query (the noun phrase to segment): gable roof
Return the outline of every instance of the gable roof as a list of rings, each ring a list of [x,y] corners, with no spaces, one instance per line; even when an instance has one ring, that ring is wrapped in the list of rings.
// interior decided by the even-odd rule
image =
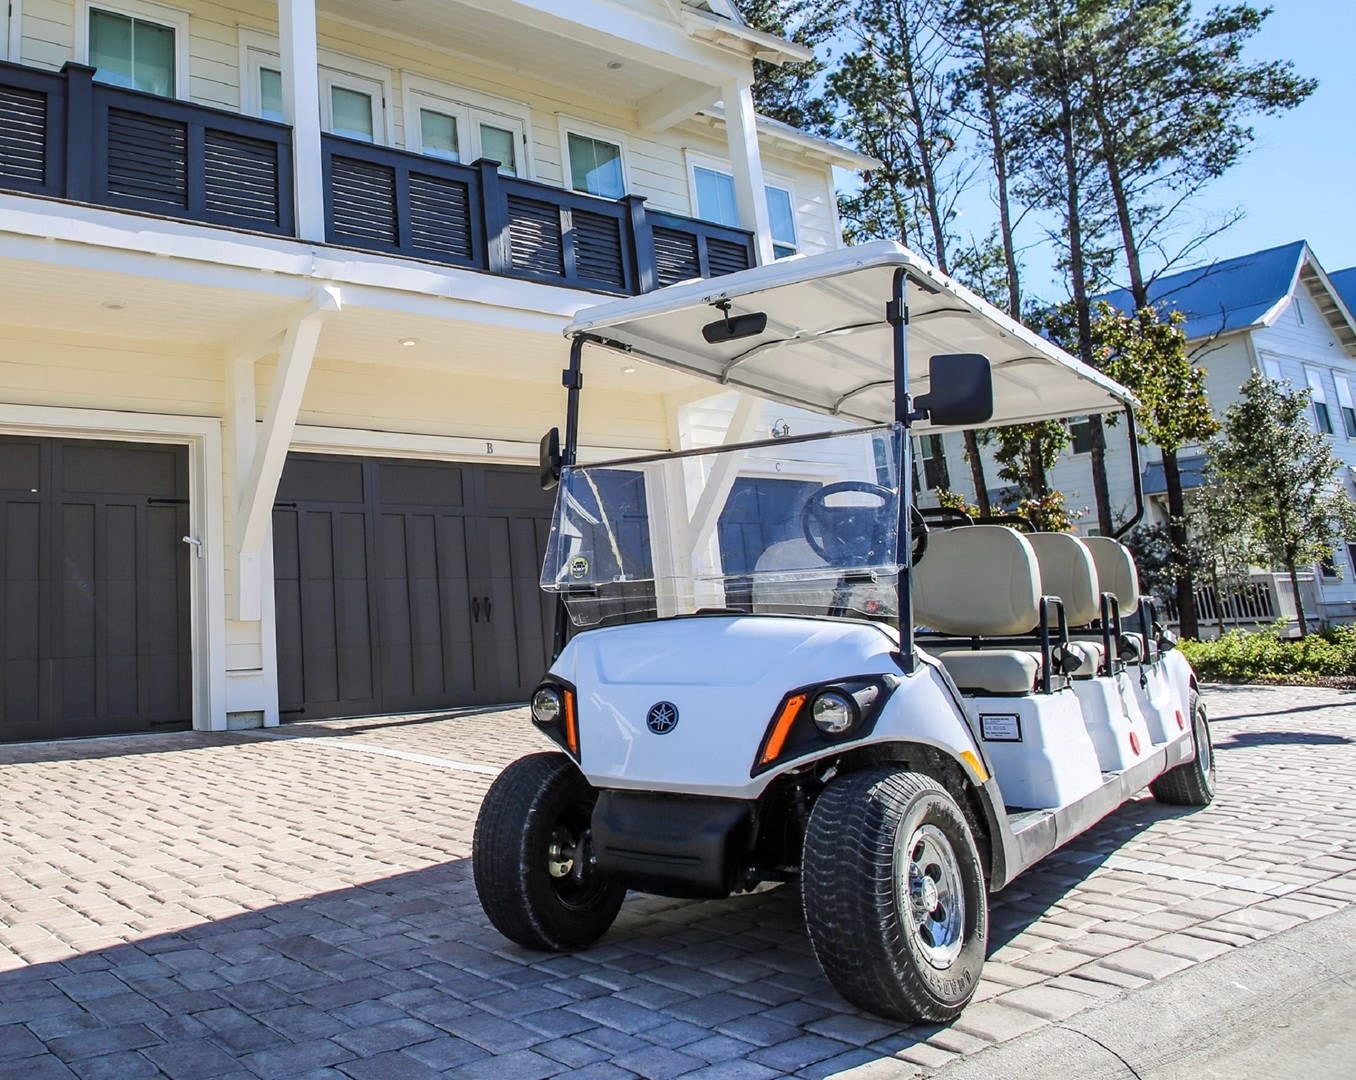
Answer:
[[[1149,288],[1150,301],[1160,308],[1180,311],[1187,317],[1183,328],[1189,341],[1269,326],[1286,310],[1301,283],[1306,287],[1349,354],[1356,355],[1356,324],[1350,302],[1346,304],[1304,240],[1157,278]],[[1117,289],[1097,297],[1126,312],[1133,311],[1134,301],[1128,289]]]
[[[1347,269],[1335,272],[1329,275],[1330,280],[1345,304],[1349,312],[1356,314],[1356,266]]]

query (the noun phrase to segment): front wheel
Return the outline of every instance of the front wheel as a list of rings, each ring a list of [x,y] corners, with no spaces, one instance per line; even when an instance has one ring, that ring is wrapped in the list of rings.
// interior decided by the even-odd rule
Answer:
[[[1189,704],[1192,720],[1192,737],[1195,749],[1195,758],[1164,773],[1149,785],[1155,799],[1165,804],[1203,807],[1211,804],[1214,800],[1216,772],[1210,730],[1205,710],[1197,692],[1192,690]]]
[[[517,759],[500,774],[486,795],[476,824],[473,846],[473,874],[480,902],[491,922],[505,936],[524,947],[548,951],[566,951],[590,945],[611,928],[626,893],[625,886],[601,874],[594,863],[590,820],[597,793],[565,754],[546,752]]]
[[[987,936],[987,893],[979,856],[966,817],[950,794],[929,776],[879,767],[843,776],[829,785],[814,806],[807,831],[802,874],[805,916],[811,944],[829,981],[849,1001],[866,1010],[906,1022],[947,1022],[957,1017],[976,992],[985,957]]]

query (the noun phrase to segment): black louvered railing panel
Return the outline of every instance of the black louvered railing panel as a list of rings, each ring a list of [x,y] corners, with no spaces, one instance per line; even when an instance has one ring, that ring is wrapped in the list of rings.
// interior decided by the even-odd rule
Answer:
[[[563,277],[565,272],[560,207],[556,204],[510,195],[508,199],[510,257],[513,268],[528,274],[557,277]]]
[[[588,281],[604,283],[618,290],[626,290],[627,280],[621,220],[616,217],[576,209],[572,213],[576,271],[578,277]]]
[[[375,163],[336,155],[331,158],[330,169],[333,233],[340,240],[374,243],[394,247],[398,239],[396,204],[396,177],[394,169]]]
[[[457,262],[467,262],[474,258],[474,240],[470,186],[467,182],[411,172],[409,178],[410,224],[410,245],[418,251],[448,258]]]
[[[16,87],[0,86],[0,178],[6,186],[17,186],[40,191],[45,185],[48,118],[48,94]]]
[[[731,273],[750,268],[753,264],[752,253],[746,245],[713,237],[707,237],[707,251],[708,273],[713,277]]]
[[[108,112],[108,148],[106,186],[109,193],[149,209],[185,211],[189,204],[188,175],[188,143],[187,126],[182,122],[111,108]]]
[[[657,286],[662,287],[701,276],[697,237],[674,229],[655,226],[653,230]]]
[[[205,209],[212,214],[238,219],[248,227],[275,226],[281,224],[281,208],[278,187],[279,164],[277,144],[222,131],[209,129],[204,134],[204,189]]]

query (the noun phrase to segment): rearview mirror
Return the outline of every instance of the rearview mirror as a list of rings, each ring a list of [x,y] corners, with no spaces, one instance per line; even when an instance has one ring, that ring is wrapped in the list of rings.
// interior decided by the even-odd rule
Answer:
[[[541,438],[539,457],[539,479],[542,490],[553,490],[558,484],[562,469],[562,460],[559,429],[553,427]]]
[[[913,399],[918,418],[927,417],[934,425],[967,427],[982,424],[990,420],[993,414],[993,397],[992,374],[988,359],[980,354],[952,354],[931,356],[929,363],[930,391]]]

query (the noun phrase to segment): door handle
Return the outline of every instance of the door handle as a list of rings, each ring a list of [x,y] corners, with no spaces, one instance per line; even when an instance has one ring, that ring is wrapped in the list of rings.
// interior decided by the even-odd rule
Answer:
[[[473,597],[471,605],[474,621],[478,623],[480,616],[480,601],[479,597]]]
[[[487,596],[484,600],[484,608],[486,621],[489,622],[491,617],[491,599]]]

